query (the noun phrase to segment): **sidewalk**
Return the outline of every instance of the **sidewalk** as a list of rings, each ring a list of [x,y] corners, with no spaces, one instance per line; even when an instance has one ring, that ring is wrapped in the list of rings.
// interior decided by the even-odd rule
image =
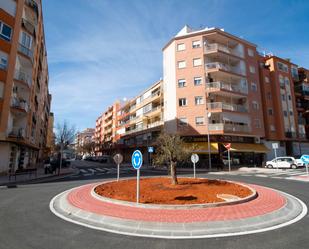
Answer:
[[[0,176],[0,186],[11,185],[19,184],[32,183],[43,181],[43,180],[60,179],[68,175],[73,173],[79,169],[72,168],[70,167],[66,168],[62,168],[61,171],[60,175],[56,174],[45,174],[44,169],[45,168],[38,167],[36,177],[34,173],[30,175],[27,174],[23,175],[17,175],[16,178],[16,182],[15,180],[15,176],[11,176],[11,180],[9,180],[9,176],[8,175]]]

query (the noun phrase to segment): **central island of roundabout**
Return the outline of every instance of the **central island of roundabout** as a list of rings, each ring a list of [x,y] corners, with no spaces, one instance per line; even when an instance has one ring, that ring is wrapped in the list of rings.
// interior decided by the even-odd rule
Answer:
[[[63,219],[76,224],[99,230],[126,235],[175,239],[224,237],[228,236],[249,234],[268,231],[292,224],[305,216],[307,212],[307,207],[303,202],[295,197],[280,191],[257,185],[228,181],[199,178],[178,178],[178,185],[172,185],[168,177],[149,177],[140,179],[140,195],[139,203],[136,203],[136,178],[129,178],[118,181],[105,181],[85,185],[62,192],[53,198],[50,203],[50,209],[54,214]]]

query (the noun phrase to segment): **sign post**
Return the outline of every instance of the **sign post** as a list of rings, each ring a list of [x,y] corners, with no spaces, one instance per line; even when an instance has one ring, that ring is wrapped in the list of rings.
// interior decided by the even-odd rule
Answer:
[[[137,199],[136,197],[136,202],[139,203],[139,194],[140,188],[139,184],[140,176],[140,169],[142,165],[143,161],[143,157],[141,151],[137,150],[135,150],[132,155],[132,165],[137,171],[137,189],[136,193]]]
[[[306,169],[306,174],[309,175],[308,169],[309,159],[309,155],[302,155],[300,159],[302,160],[305,165]]]
[[[194,178],[196,178],[196,169],[195,165],[199,160],[199,156],[196,154],[192,154],[191,156],[191,160],[193,164],[194,174]]]
[[[279,145],[278,147],[278,143],[272,143],[272,147],[274,150],[275,156],[275,160],[277,171],[279,169],[278,166],[277,160],[277,156],[276,149],[278,149]]]
[[[113,158],[115,162],[117,165],[117,181],[119,181],[120,173],[120,164],[121,164],[123,160],[123,156],[122,155],[118,153],[119,154],[116,154]]]
[[[229,171],[231,171],[230,155],[230,153],[231,143],[226,144],[224,145],[228,152],[228,163]]]
[[[149,148],[148,146],[149,160],[149,165],[151,165],[151,155],[154,151],[154,147],[150,146]]]

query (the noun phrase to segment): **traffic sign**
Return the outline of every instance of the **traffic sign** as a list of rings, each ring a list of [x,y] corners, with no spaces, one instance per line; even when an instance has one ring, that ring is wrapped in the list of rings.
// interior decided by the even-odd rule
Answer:
[[[231,143],[226,143],[228,144],[224,144],[224,147],[228,150],[230,150],[231,146]]]
[[[272,148],[274,149],[278,149],[279,147],[278,143],[272,143]]]
[[[137,185],[136,196],[136,202],[139,203],[139,195],[140,183],[139,185],[140,179],[140,169],[142,165],[143,161],[143,159],[141,151],[137,150],[135,150],[132,155],[132,165],[137,171]]]
[[[309,155],[302,155],[300,159],[304,162],[302,163],[308,164],[309,162]]]
[[[148,147],[148,153],[153,153],[154,152],[154,148],[152,147]]]
[[[199,156],[197,154],[193,154],[192,153],[191,158],[192,163],[197,163],[199,160]]]
[[[119,154],[114,155],[113,160],[114,160],[116,164],[121,164],[123,160],[123,156],[122,155],[118,153]]]
[[[140,169],[140,168],[142,165],[143,161],[143,157],[141,151],[137,150],[135,150],[132,155],[132,166],[136,169]]]

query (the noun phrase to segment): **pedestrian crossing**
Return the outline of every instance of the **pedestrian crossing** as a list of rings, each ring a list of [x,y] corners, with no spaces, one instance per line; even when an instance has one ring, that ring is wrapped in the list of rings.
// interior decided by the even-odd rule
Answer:
[[[74,176],[74,177],[85,176],[101,175],[106,174],[110,174],[117,173],[117,168],[109,168],[105,167],[103,168],[95,167],[91,168],[93,167],[89,168],[85,168],[79,169],[79,173]],[[132,171],[136,171],[131,167],[122,167],[124,168],[120,168],[120,173],[127,173]]]
[[[212,172],[212,174],[219,175],[234,175],[247,176],[262,177],[266,178],[283,179],[288,179],[292,180],[300,176],[306,176],[306,170],[304,169],[277,169],[279,170],[273,169],[272,170],[266,169],[260,169],[256,170],[252,169],[252,171],[234,171],[228,172],[224,171],[218,172]]]

